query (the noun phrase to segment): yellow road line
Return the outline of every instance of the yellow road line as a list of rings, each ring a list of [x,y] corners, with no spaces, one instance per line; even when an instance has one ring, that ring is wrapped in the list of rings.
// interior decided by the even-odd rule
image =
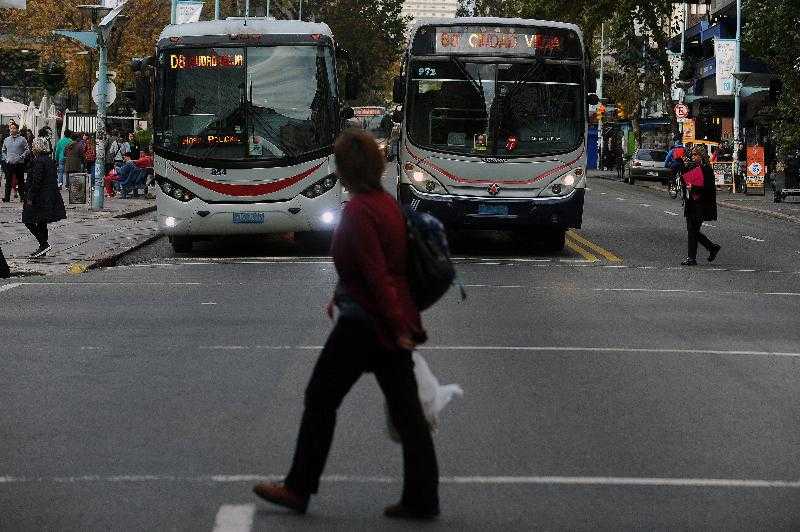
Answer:
[[[622,262],[623,259],[609,251],[583,237],[572,230],[568,230],[567,235],[568,237],[602,256],[610,262]]]
[[[565,242],[565,246],[574,252],[578,253],[580,255],[585,259],[592,262],[597,262],[599,259],[594,255],[582,248],[578,244],[568,239]]]

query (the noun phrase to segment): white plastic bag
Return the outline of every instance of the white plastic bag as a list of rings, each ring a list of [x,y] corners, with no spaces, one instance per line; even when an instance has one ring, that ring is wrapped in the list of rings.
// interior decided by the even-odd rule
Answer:
[[[438,429],[440,413],[455,396],[463,397],[463,390],[458,384],[441,385],[430,369],[426,361],[416,350],[411,356],[414,363],[414,371],[417,382],[420,400],[425,417],[432,432]],[[396,442],[401,442],[400,437],[392,423],[387,405],[384,403],[388,432],[391,439]]]

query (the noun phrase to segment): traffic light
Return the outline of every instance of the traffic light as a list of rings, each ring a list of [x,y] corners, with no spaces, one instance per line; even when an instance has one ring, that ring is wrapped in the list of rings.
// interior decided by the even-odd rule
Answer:
[[[602,103],[600,103],[597,107],[596,113],[596,117],[598,121],[602,121],[604,117],[606,110],[606,106]]]
[[[618,119],[623,120],[626,118],[626,115],[624,107],[622,104],[617,104],[616,109],[616,115]]]

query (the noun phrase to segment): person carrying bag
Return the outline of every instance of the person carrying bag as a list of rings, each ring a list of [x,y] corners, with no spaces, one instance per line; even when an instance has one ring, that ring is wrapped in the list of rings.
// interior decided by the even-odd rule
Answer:
[[[691,159],[682,172],[682,181],[686,191],[686,200],[684,206],[684,214],[686,218],[688,241],[688,256],[680,265],[687,266],[693,266],[698,265],[696,259],[698,243],[703,245],[709,252],[708,261],[713,262],[721,248],[721,246],[710,241],[701,231],[702,222],[716,220],[717,216],[715,179],[713,170],[709,164],[707,153],[703,145],[695,145],[690,152]]]
[[[337,173],[342,185],[352,194],[333,237],[331,252],[339,279],[333,299],[326,310],[332,319],[336,310],[339,315],[315,366],[305,393],[305,406],[292,465],[283,483],[260,483],[253,487],[254,494],[268,501],[305,514],[311,495],[316,493],[333,438],[337,411],[345,396],[364,372],[373,372],[385,397],[390,416],[402,442],[404,480],[401,501],[384,509],[386,517],[430,519],[439,515],[438,465],[431,433],[420,402],[412,355],[415,346],[427,340],[418,310],[412,298],[407,275],[408,243],[404,216],[394,198],[382,189],[381,180],[385,162],[384,157],[372,136],[364,130],[347,130],[339,136],[334,145]]]

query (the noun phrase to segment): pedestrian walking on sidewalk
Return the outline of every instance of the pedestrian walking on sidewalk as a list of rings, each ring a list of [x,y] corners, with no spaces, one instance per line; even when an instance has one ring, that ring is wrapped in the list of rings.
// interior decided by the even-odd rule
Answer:
[[[10,269],[8,263],[7,263],[2,251],[2,248],[0,248],[0,278],[6,278],[10,277]]]
[[[19,191],[19,195],[24,202],[25,198],[25,172],[26,162],[29,152],[29,147],[28,142],[23,136],[19,134],[19,130],[16,124],[11,124],[9,127],[10,136],[6,137],[2,146],[3,159],[5,163],[6,180],[5,187],[5,191],[2,202],[10,202],[12,184]]]
[[[410,293],[406,270],[407,238],[404,217],[397,203],[381,186],[384,157],[372,136],[364,130],[348,130],[341,134],[334,144],[337,172],[342,184],[351,194],[334,235],[331,249],[339,280],[334,296],[327,310],[330,318],[338,310],[339,316],[317,361],[305,393],[305,406],[291,468],[283,483],[259,483],[252,489],[260,498],[305,514],[311,494],[316,494],[334,434],[337,411],[345,396],[364,372],[373,372],[384,394],[392,421],[402,439],[404,484],[400,502],[384,509],[385,516],[400,518],[433,518],[439,514],[438,487],[438,466],[432,437],[420,403],[412,358],[413,348],[427,338]]]
[[[45,138],[37,137],[33,143],[33,157],[30,167],[26,198],[22,214],[22,221],[37,240],[39,248],[31,254],[32,258],[44,256],[51,248],[48,241],[48,223],[53,223],[66,218],[65,208],[58,185],[57,172],[49,153],[49,144]]]
[[[710,241],[701,231],[702,222],[717,220],[716,191],[715,178],[713,170],[709,163],[707,153],[703,145],[695,145],[690,152],[690,160],[685,165],[682,175],[683,182],[686,189],[686,199],[684,207],[684,214],[686,218],[688,238],[688,257],[680,263],[685,266],[693,266],[697,264],[696,258],[698,243],[702,244],[709,252],[708,261],[711,262],[716,258],[721,246]]]
[[[65,171],[65,149],[72,141],[72,132],[69,130],[65,130],[63,135],[56,144],[55,151],[55,158],[57,165],[57,175],[59,188],[62,188],[65,184],[65,179],[64,175]]]

